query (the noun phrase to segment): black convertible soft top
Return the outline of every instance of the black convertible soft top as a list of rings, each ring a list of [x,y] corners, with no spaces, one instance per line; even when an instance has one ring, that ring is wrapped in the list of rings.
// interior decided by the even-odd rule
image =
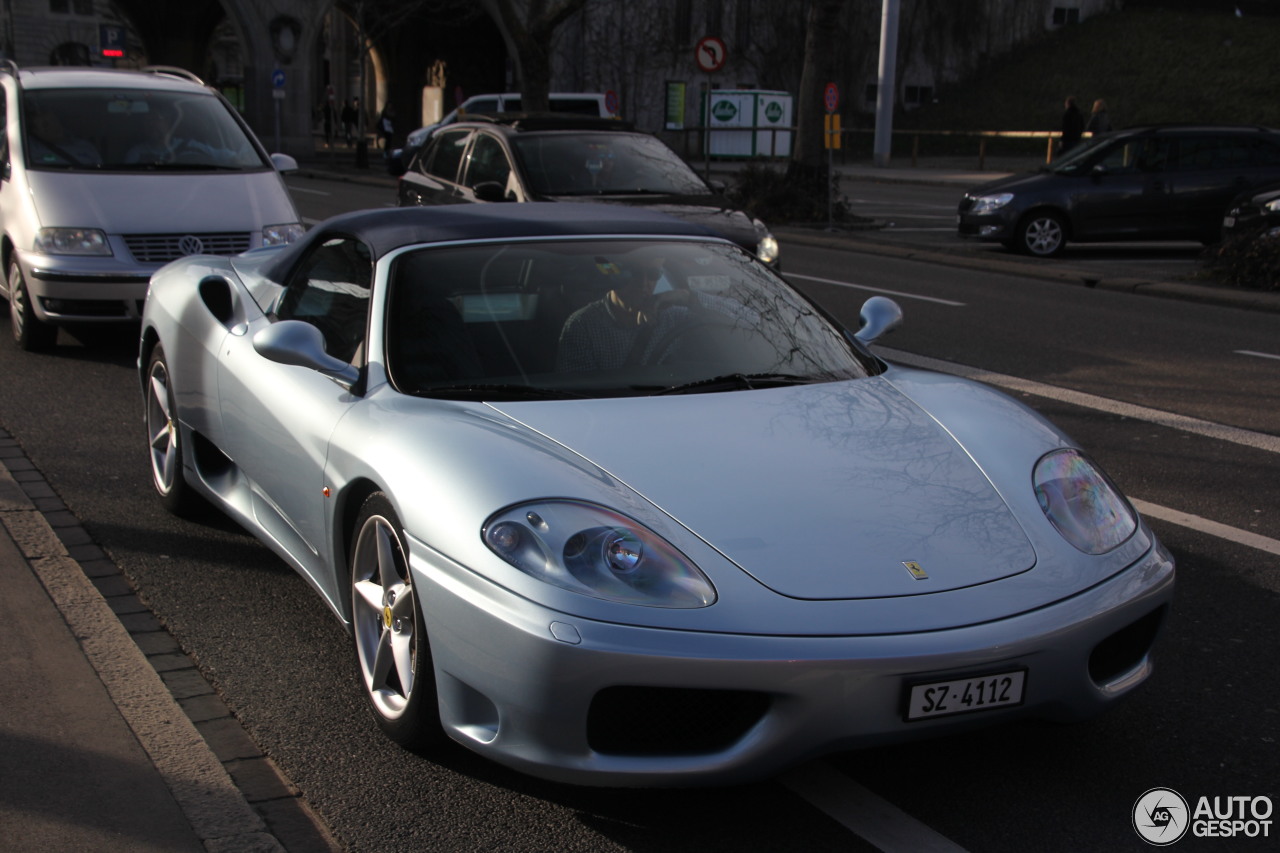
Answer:
[[[455,205],[367,210],[343,214],[321,222],[302,238],[283,250],[262,270],[270,280],[281,281],[299,258],[320,242],[339,235],[354,237],[369,245],[375,260],[403,246],[464,240],[568,236],[651,235],[720,237],[717,233],[705,227],[649,210],[599,204],[526,203],[516,204]]]

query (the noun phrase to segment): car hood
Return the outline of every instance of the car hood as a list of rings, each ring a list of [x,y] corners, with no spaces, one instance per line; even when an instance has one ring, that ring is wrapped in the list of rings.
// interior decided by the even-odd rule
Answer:
[[[574,196],[557,197],[558,201],[622,204],[630,206],[643,207],[702,226],[740,245],[754,253],[763,234],[758,231],[752,219],[743,212],[728,206],[716,196],[620,195],[590,196]]]
[[[276,171],[196,173],[93,173],[32,170],[26,175],[42,226],[99,228],[109,233],[150,233],[240,231],[258,230],[264,225],[301,221]]]
[[[792,598],[822,600],[870,598],[936,593],[990,582],[1032,569],[1037,557],[1022,528],[976,462],[937,422],[884,379],[872,379],[756,391],[538,404],[494,403],[493,408],[573,450],[628,485],[770,589]],[[919,564],[928,579],[916,579],[905,563]]]
[[[1032,188],[1042,188],[1049,183],[1059,181],[1062,176],[1046,171],[1029,172],[1008,176],[982,184],[967,190],[966,194],[970,196],[977,196],[1000,192],[1015,192]]]

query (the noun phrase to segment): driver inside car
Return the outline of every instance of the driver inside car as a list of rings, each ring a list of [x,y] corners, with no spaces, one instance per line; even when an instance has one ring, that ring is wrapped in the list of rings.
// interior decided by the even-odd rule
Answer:
[[[671,294],[662,301],[693,297],[686,291],[675,291],[664,272],[661,258],[652,258],[625,268],[605,257],[595,257],[595,267],[599,274],[611,279],[612,287],[600,298],[575,311],[564,323],[559,337],[557,367],[563,371],[599,370],[621,367],[629,363],[642,363],[653,344],[678,322],[675,312],[661,310],[658,303],[663,294]]]

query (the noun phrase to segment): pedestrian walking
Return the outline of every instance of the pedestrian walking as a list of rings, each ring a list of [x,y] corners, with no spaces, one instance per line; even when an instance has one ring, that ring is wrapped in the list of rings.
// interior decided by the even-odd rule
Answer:
[[[1091,114],[1086,127],[1087,131],[1094,135],[1111,132],[1112,126],[1105,101],[1097,98],[1092,105]]]
[[[341,119],[343,125],[346,144],[350,146],[354,139],[358,114],[358,99],[348,99],[342,110]]]
[[[330,100],[326,99],[322,104],[321,108],[323,129],[323,134],[326,147],[330,147],[333,143],[335,124],[334,105]]]
[[[384,107],[379,120],[378,134],[381,140],[384,153],[390,150],[391,141],[395,131],[394,125],[395,109],[389,104]]]
[[[1060,153],[1065,153],[1072,149],[1080,142],[1084,129],[1084,119],[1078,107],[1075,96],[1068,96],[1065,101],[1065,106],[1062,121],[1060,145]]]

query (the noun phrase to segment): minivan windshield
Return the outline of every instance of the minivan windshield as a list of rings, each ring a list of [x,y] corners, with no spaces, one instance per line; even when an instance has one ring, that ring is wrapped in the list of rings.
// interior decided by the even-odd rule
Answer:
[[[716,241],[660,239],[579,239],[463,245],[409,251],[393,263],[386,312],[386,366],[393,384],[403,393],[455,399],[543,399],[727,392],[867,377],[871,366],[839,328],[786,283],[737,246]]]
[[[100,171],[228,171],[257,170],[271,167],[223,101],[212,95],[137,89],[88,88],[84,89],[30,89],[23,91],[22,110],[27,168],[42,170]]]

